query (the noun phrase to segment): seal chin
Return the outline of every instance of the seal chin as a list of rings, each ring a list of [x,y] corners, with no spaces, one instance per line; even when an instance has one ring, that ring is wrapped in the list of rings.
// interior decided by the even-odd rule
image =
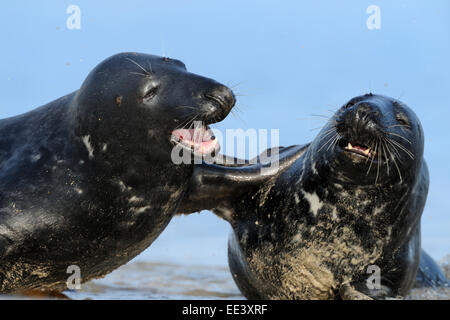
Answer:
[[[192,129],[177,129],[172,131],[170,141],[175,145],[179,145],[185,149],[192,151],[196,155],[214,155],[218,153],[220,149],[220,145],[217,140],[209,126],[203,125]]]

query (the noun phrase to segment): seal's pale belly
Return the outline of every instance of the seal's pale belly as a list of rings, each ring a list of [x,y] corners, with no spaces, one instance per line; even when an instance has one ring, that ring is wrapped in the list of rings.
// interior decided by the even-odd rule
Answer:
[[[269,294],[267,298],[276,299],[334,299],[341,283],[353,282],[355,275],[365,275],[367,267],[378,260],[382,254],[384,242],[380,241],[370,248],[366,248],[358,242],[358,238],[351,228],[344,226],[337,227],[330,223],[318,223],[314,228],[314,238],[302,238],[302,231],[292,237],[289,243],[284,243],[283,247],[273,248],[264,242],[259,245],[258,249],[248,252],[249,267],[262,279],[276,283],[277,291]],[[270,280],[270,275],[278,275]]]

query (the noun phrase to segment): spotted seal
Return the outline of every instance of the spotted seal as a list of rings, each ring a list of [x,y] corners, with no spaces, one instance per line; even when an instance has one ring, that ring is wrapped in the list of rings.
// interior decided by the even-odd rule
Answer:
[[[182,146],[201,154],[216,150],[217,144],[207,125],[224,119],[236,102],[232,91],[216,81],[188,72],[184,64],[179,60],[138,53],[121,53],[104,60],[91,71],[79,90],[22,115],[0,120],[0,293],[34,289],[59,291],[66,289],[67,268],[72,265],[79,266],[82,281],[102,276],[130,260],[150,245],[170,221],[187,187],[193,171],[193,165],[173,162],[173,146]],[[188,136],[194,119],[204,123],[201,141]]]
[[[419,119],[410,108],[398,100],[376,94],[367,94],[352,99],[341,107],[329,120],[311,143],[297,147],[288,164],[272,174],[263,178],[255,169],[261,165],[234,167],[202,165],[197,168],[192,180],[189,193],[180,207],[180,212],[208,209],[230,222],[233,229],[228,248],[229,265],[233,276],[242,293],[249,299],[365,299],[404,296],[413,285],[417,274],[421,284],[438,285],[447,282],[438,266],[421,248],[420,220],[427,196],[429,181],[427,165],[423,158],[424,134]],[[224,189],[216,197],[212,191],[220,187]],[[202,197],[206,194],[210,195],[207,202]]]

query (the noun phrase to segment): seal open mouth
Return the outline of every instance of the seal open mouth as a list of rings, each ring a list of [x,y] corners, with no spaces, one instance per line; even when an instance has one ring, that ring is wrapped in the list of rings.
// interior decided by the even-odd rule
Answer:
[[[171,136],[171,140],[173,143],[181,145],[181,146],[194,152],[194,154],[202,155],[209,154],[213,156],[219,152],[220,146],[217,139],[214,135],[211,129],[207,125],[202,125],[202,126],[190,129],[179,129],[172,131]]]
[[[342,140],[340,144],[341,147],[347,152],[349,152],[357,154],[366,157],[370,158],[375,156],[376,152],[369,147],[355,142],[351,142],[347,140]]]

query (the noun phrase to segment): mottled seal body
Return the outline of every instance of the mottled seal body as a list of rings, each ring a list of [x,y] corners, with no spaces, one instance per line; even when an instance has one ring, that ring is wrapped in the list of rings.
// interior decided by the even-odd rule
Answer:
[[[229,89],[213,80],[187,72],[183,63],[177,60],[136,53],[124,53],[110,57],[98,65],[88,76],[79,90],[39,108],[18,116],[0,120],[0,292],[9,292],[27,289],[66,290],[67,268],[73,264],[80,268],[82,281],[104,275],[130,260],[151,244],[171,219],[186,189],[193,170],[193,165],[172,163],[173,135],[190,126],[194,118],[207,124],[219,121],[227,115],[234,103],[234,96]],[[194,144],[178,136],[178,143]]]
[[[217,214],[230,222],[233,230],[228,249],[231,273],[242,293],[250,299],[358,299],[403,296],[413,286],[421,258],[420,233],[420,219],[427,196],[429,181],[427,165],[423,159],[424,136],[420,122],[412,110],[399,101],[384,96],[369,94],[354,98],[337,111],[323,128],[314,141],[298,149],[295,161],[254,189],[248,188],[249,193],[239,193],[208,206]],[[223,168],[215,175],[229,181],[236,168]],[[195,196],[187,196],[185,202],[194,201],[199,189],[194,181],[191,189]],[[241,187],[228,184],[229,188],[240,189]],[[198,175],[206,175],[200,169]]]

